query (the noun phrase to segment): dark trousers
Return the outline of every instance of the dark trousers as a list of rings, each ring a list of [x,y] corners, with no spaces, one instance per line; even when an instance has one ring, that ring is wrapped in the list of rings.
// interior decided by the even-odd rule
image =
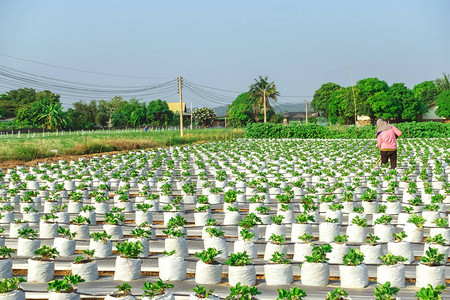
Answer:
[[[388,163],[388,159],[390,162],[391,169],[395,169],[397,165],[397,150],[393,150],[395,151],[380,151],[381,160],[381,164],[383,165]]]

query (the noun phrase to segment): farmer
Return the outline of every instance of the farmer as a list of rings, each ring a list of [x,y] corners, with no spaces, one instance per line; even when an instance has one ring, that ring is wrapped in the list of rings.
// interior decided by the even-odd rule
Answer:
[[[380,148],[381,164],[383,165],[388,163],[388,160],[390,160],[391,169],[395,169],[397,164],[397,138],[403,133],[394,126],[389,124],[385,121],[379,118],[377,121],[377,131],[376,129],[378,147]]]

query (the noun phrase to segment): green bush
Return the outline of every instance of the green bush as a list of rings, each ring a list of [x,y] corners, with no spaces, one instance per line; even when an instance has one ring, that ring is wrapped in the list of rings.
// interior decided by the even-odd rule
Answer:
[[[263,123],[255,123],[247,125],[245,133],[245,137],[250,138],[296,138],[309,139],[313,138],[328,139],[340,138],[349,139],[368,139],[375,138],[375,126],[370,125],[361,127],[348,126],[332,127],[314,124],[285,126],[281,124]],[[402,137],[409,138],[431,138],[450,137],[450,124],[435,122],[407,122],[394,125],[402,132]]]

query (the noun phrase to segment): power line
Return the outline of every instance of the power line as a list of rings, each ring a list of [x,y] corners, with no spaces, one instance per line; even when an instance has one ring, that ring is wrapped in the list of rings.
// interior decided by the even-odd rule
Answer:
[[[151,78],[138,76],[122,75],[107,73],[91,71],[79,69],[68,67],[62,66],[46,63],[36,61],[17,57],[0,53],[0,56],[11,58],[18,60],[29,62],[37,64],[44,65],[61,69],[64,69],[74,71],[87,73],[101,75],[126,78],[145,79],[155,79],[156,77],[155,78]],[[160,79],[163,77],[157,77]]]

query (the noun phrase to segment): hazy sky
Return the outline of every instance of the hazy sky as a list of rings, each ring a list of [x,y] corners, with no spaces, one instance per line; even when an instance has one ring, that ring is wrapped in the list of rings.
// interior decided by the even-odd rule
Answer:
[[[103,73],[119,74],[146,78],[129,78],[71,71],[0,56],[0,65],[39,75],[70,81],[100,85],[140,86],[156,84],[175,79],[179,74],[192,83],[236,91],[245,91],[258,75],[266,75],[276,83],[280,94],[300,97],[279,98],[280,102],[304,102],[305,96],[312,96],[322,83],[331,81],[346,86],[350,85],[349,65],[351,65],[354,82],[367,77],[377,77],[390,83],[405,82],[409,87],[426,80],[433,80],[450,71],[450,0],[398,1],[218,1],[159,1],[69,0],[42,1],[0,0],[0,54],[71,68]],[[205,105],[206,100],[186,92],[185,100],[195,106]],[[166,101],[178,101],[175,84],[175,89],[161,94]],[[227,96],[223,100],[235,98],[236,94],[215,90],[209,91]],[[0,92],[18,87],[1,81]],[[62,103],[71,103],[82,97],[62,97]],[[150,95],[143,100],[153,100]]]

